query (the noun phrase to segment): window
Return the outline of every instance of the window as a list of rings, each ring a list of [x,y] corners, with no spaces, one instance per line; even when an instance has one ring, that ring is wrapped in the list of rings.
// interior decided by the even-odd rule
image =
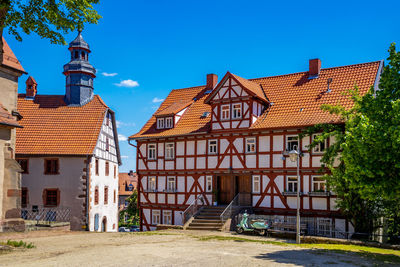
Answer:
[[[152,224],[155,225],[160,224],[160,211],[158,210],[153,210],[152,213]]]
[[[124,205],[126,207],[128,207],[129,203],[129,201],[127,200],[125,200]]]
[[[209,140],[208,149],[209,154],[217,154],[217,140]]]
[[[57,189],[45,189],[44,192],[44,205],[48,207],[53,207],[58,206],[59,194],[59,190]]]
[[[298,150],[298,136],[286,136],[286,151]]]
[[[313,192],[326,192],[326,180],[321,176],[314,176],[313,179]]]
[[[255,153],[256,151],[256,138],[246,138],[246,153]]]
[[[151,160],[155,160],[156,158],[156,144],[149,144],[148,147],[148,159]]]
[[[173,119],[172,117],[168,117],[166,118],[165,119],[165,128],[172,128],[173,126]]]
[[[59,163],[58,159],[45,159],[45,174],[58,174]]]
[[[260,193],[260,176],[258,175],[254,175],[253,178],[253,193]]]
[[[109,162],[105,162],[105,175],[108,176],[109,176]]]
[[[109,143],[109,139],[110,138],[106,137],[106,151],[109,151],[110,146]]]
[[[98,205],[99,201],[99,193],[97,185],[95,188],[94,197],[94,204],[97,205]]]
[[[155,191],[156,189],[156,178],[154,177],[149,177],[149,190],[151,191]]]
[[[28,168],[29,164],[29,163],[28,159],[17,159],[17,161],[21,167],[22,171],[23,169],[22,173],[24,174],[28,174],[29,172]]]
[[[104,187],[104,204],[108,204],[108,187],[106,187],[108,186]]]
[[[167,224],[170,225],[172,224],[172,212],[170,211],[163,211],[163,224]]]
[[[230,118],[230,106],[228,105],[222,105],[221,108],[221,119],[224,120],[229,120]]]
[[[297,192],[297,176],[291,176],[287,177],[287,191],[290,192]]]
[[[98,175],[99,175],[99,159],[96,159],[95,162],[95,174]]]
[[[21,190],[21,205],[22,207],[26,207],[28,203],[28,189],[26,187],[22,187]]]
[[[113,195],[113,202],[116,203],[116,191],[114,188]]]
[[[174,143],[166,143],[165,148],[165,158],[168,159],[174,159]]]
[[[327,139],[323,140],[325,141],[320,142],[314,147],[313,148],[313,153],[320,153],[324,152],[327,147]],[[317,137],[321,135],[319,134],[314,134],[313,136],[313,140],[317,138]]]
[[[76,60],[79,56],[79,52],[77,51],[75,51],[75,58]]]
[[[167,188],[168,192],[175,192],[176,188],[176,178],[174,177],[168,177],[168,181]]]
[[[206,192],[212,192],[212,176],[206,176]]]
[[[158,118],[157,121],[157,128],[160,129],[164,129],[164,118]]]
[[[242,114],[241,109],[241,105],[242,107],[241,103],[236,103],[238,104],[233,104],[232,107],[232,118],[235,119],[241,118]]]
[[[115,164],[114,167],[114,178],[116,178],[116,169],[117,169]]]

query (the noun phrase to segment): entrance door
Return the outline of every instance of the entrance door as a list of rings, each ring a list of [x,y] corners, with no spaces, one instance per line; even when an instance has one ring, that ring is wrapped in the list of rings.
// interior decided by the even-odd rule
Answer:
[[[232,200],[234,196],[233,183],[232,176],[230,175],[224,175],[222,176],[217,176],[217,185],[219,200],[219,204],[229,204]]]
[[[251,206],[252,203],[251,198],[251,176],[249,175],[242,175],[240,176],[236,176],[235,178],[237,187],[236,188],[237,193],[240,193],[240,197],[239,201],[241,206]]]
[[[102,221],[101,227],[101,231],[104,232],[108,231],[107,230],[107,219],[105,216]]]

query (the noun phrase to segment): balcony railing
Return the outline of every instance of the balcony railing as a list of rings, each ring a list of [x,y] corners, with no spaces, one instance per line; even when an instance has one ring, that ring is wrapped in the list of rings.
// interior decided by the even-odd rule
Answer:
[[[205,205],[203,204],[205,204],[203,195],[199,195],[189,206],[183,213],[183,222],[184,224],[199,211],[200,207]]]
[[[21,218],[25,220],[31,220],[43,223],[49,224],[53,222],[69,222],[70,220],[71,211],[69,207],[48,207],[36,205],[31,205],[21,208]]]

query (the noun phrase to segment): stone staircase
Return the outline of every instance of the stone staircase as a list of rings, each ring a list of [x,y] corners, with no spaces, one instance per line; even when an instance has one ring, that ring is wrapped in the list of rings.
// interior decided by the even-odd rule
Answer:
[[[201,230],[220,231],[222,227],[225,222],[222,222],[220,218],[221,213],[225,210],[226,206],[205,206],[201,208],[200,212],[196,215],[192,221],[186,229],[189,230]]]

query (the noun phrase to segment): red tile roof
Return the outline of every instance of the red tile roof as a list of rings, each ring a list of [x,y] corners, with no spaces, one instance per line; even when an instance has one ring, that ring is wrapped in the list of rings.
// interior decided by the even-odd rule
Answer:
[[[178,101],[173,103],[167,107],[163,109],[156,112],[155,115],[156,116],[162,116],[173,115],[179,112],[188,106],[192,103],[192,100],[181,100],[183,101]]]
[[[3,60],[2,64],[22,72],[25,73],[26,73],[22,66],[11,49],[6,41],[3,36],[2,40],[3,42],[3,52],[4,50]]]
[[[308,72],[305,72],[246,80],[234,74],[234,77],[247,88],[249,87],[259,98],[265,95],[271,104],[249,129],[264,129],[298,127],[310,126],[320,123],[341,123],[337,116],[321,110],[321,104],[341,104],[348,108],[352,106],[351,98],[343,94],[348,90],[358,86],[361,94],[365,94],[374,84],[381,61],[372,62],[332,68],[321,69],[319,77],[315,79],[308,79]],[[205,117],[200,116],[205,112],[210,112],[212,107],[204,102],[210,95],[203,95],[199,100],[193,101],[191,106],[187,109],[182,117],[173,129],[159,130],[155,129],[155,115],[150,119],[138,133],[130,136],[131,139],[173,136],[209,132],[211,116]],[[200,86],[170,91],[169,95],[158,110],[162,110],[176,102],[191,99],[200,94],[206,86]],[[327,82],[328,78],[332,78],[330,85],[331,93],[324,93],[327,89]],[[263,92],[258,91],[257,83]]]
[[[97,143],[104,117],[108,108],[97,94],[90,102],[83,106],[67,106],[62,95],[36,95],[34,100],[27,100],[25,94],[18,95],[18,109],[23,118],[19,123],[25,128],[17,129],[16,152],[18,154],[63,155],[88,155],[92,154]]]
[[[1,103],[0,104],[0,126],[15,127],[21,127],[15,118],[5,109]]]
[[[130,196],[132,193],[132,191],[128,191],[127,188],[128,190],[127,185],[128,187],[131,183],[133,185],[133,189],[137,189],[137,184],[138,178],[136,173],[133,173],[133,176],[130,176],[129,173],[119,173],[119,189],[118,191],[120,196]]]

